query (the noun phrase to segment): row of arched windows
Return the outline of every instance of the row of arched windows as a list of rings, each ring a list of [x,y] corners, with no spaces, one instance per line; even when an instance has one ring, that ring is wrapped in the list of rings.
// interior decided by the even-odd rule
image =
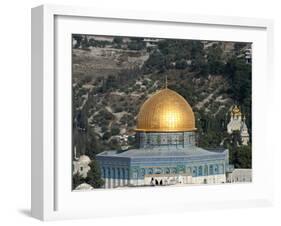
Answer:
[[[168,167],[160,168],[162,167],[152,168],[146,168],[136,169],[132,171],[132,174],[133,178],[141,178],[148,174],[171,174],[190,173],[193,177],[219,174],[223,174],[224,172],[224,165],[222,164],[213,164],[209,165],[205,165],[189,167],[185,168],[186,167]],[[102,176],[103,178],[124,179],[129,179],[129,169],[125,168],[119,168],[103,167],[102,170]]]
[[[125,168],[115,168],[107,167],[103,167],[102,170],[102,178],[106,178],[123,179],[128,179],[129,177],[129,170]]]
[[[206,165],[189,167],[185,169],[185,167],[181,167],[175,168],[177,167],[167,168],[142,168],[138,170],[135,170],[135,175],[138,175],[142,177],[146,174],[172,174],[189,173],[194,177],[199,176],[203,176],[219,174],[223,174],[224,172],[224,165],[222,164],[214,164],[210,165]]]
[[[196,166],[192,167],[192,175],[193,177],[200,176],[205,176],[219,174],[223,174],[224,172],[224,165],[222,164],[212,164],[212,165]],[[188,171],[191,173],[191,169],[190,166]]]
[[[194,144],[195,140],[195,136],[194,133],[187,134],[181,133],[168,133],[164,134],[158,133],[151,133],[145,134],[147,133],[143,133],[138,135],[140,146],[151,145],[184,145],[184,143],[187,143]]]

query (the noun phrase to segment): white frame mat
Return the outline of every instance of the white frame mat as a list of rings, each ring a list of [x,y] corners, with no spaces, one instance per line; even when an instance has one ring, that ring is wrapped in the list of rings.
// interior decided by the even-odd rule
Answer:
[[[113,216],[167,212],[177,212],[191,210],[219,208],[233,208],[272,205],[273,199],[273,176],[268,176],[268,172],[273,172],[273,149],[269,142],[269,128],[267,122],[268,110],[272,104],[273,69],[273,21],[262,19],[210,16],[187,15],[165,12],[161,13],[107,10],[65,6],[45,5],[32,9],[32,187],[32,216],[42,220],[48,220]],[[100,35],[114,35],[148,37],[172,38],[253,42],[253,68],[252,73],[253,97],[253,182],[248,184],[209,185],[151,189],[147,188],[108,190],[100,190],[88,192],[71,192],[71,37],[73,33]]]

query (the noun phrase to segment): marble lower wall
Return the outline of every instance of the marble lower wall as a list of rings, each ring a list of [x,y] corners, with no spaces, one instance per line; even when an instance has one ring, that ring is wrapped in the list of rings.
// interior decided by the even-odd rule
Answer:
[[[189,175],[174,175],[170,176],[164,175],[156,175],[158,176],[153,175],[145,176],[144,179],[129,179],[131,180],[123,179],[115,179],[109,178],[105,179],[105,183],[104,188],[115,188],[127,186],[161,186],[161,185],[165,186],[169,185],[192,184],[215,184],[226,183],[226,178],[225,174],[216,174],[218,175],[201,176],[197,177],[193,177]]]
[[[226,183],[226,178],[225,174],[220,174],[216,175],[211,175],[207,176],[193,177],[192,180],[192,184],[213,184]]]

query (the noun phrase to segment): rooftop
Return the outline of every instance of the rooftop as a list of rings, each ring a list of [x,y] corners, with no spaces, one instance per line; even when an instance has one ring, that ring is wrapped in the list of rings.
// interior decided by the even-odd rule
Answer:
[[[143,149],[132,149],[124,151],[105,151],[97,155],[100,156],[120,157],[135,158],[142,158],[149,157],[147,158],[160,157],[189,157],[210,156],[217,156],[223,154],[225,154],[226,150],[227,149],[213,149],[212,151],[201,148],[195,146],[183,148],[177,147],[159,147]]]

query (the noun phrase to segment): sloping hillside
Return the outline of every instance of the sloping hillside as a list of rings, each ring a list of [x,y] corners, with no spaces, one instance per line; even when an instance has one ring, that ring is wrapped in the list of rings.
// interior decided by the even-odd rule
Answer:
[[[106,149],[130,147],[134,147],[134,130],[137,114],[142,103],[157,90],[163,88],[167,75],[169,88],[175,90],[188,100],[196,115],[199,138],[199,145],[218,146],[225,137],[226,125],[230,108],[234,103],[242,106],[242,111],[247,115],[249,128],[251,133],[251,85],[251,65],[246,63],[241,53],[249,44],[178,40],[153,40],[121,38],[117,40],[113,39],[102,44],[97,40],[92,40],[85,41],[85,36],[81,36],[75,43],[73,50],[73,140],[79,154],[84,152],[93,158],[98,153]]]

